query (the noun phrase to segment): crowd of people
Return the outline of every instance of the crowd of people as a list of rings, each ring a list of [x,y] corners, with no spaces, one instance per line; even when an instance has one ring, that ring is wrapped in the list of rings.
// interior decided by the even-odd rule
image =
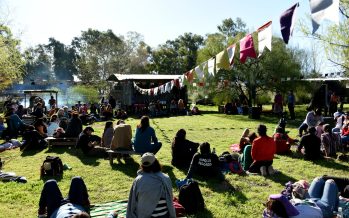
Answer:
[[[149,116],[142,116],[139,123],[135,128],[133,137],[131,125],[126,123],[127,116],[122,112],[115,125],[110,119],[115,118],[119,111],[115,111],[110,103],[97,107],[95,103],[90,106],[79,102],[70,109],[65,106],[61,108],[56,107],[54,99],[51,98],[49,102],[51,108],[45,112],[41,101],[36,104],[31,115],[35,117],[35,122],[31,125],[25,124],[21,118],[26,115],[18,112],[22,107],[9,107],[5,117],[7,129],[4,125],[4,120],[0,120],[0,131],[9,139],[16,138],[20,133],[23,137],[21,149],[45,147],[47,137],[77,137],[76,147],[82,150],[84,156],[105,157],[108,149],[125,151],[134,151],[141,154],[141,165],[130,191],[127,212],[127,217],[175,217],[175,210],[173,204],[172,180],[162,172],[159,160],[155,156],[163,146],[158,139],[154,128],[150,126],[150,120]],[[308,160],[315,160],[325,157],[335,157],[338,151],[343,151],[349,141],[349,113],[344,113],[339,109],[333,113],[336,124],[334,128],[324,122],[321,109],[315,109],[308,112],[304,121],[298,128],[300,140],[289,138],[286,129],[286,120],[282,115],[273,135],[268,137],[267,128],[264,124],[257,125],[256,132],[245,129],[240,139],[237,150],[227,154],[218,156],[208,141],[200,143],[186,139],[186,129],[179,129],[171,143],[172,165],[187,172],[185,179],[197,178],[202,179],[215,178],[223,184],[227,184],[224,173],[227,160],[231,162],[235,160],[247,174],[258,174],[265,176],[277,173],[273,166],[274,154],[282,155],[291,153],[291,145],[299,142],[296,150]],[[338,206],[338,201],[349,196],[342,187],[338,187],[335,178],[316,178],[309,187],[303,187],[309,194],[301,196],[303,201],[312,200],[312,211],[297,200],[298,195],[291,200],[282,195],[270,195],[264,213],[264,217],[294,217],[305,212],[321,214],[321,217],[330,217]],[[38,214],[56,217],[89,217],[89,209],[90,205],[86,185],[81,177],[73,177],[68,197],[64,199],[55,180],[49,180],[45,183],[40,198]],[[89,123],[89,119],[98,120],[102,117],[106,118],[105,127],[101,137],[93,134],[94,130],[91,126],[82,127]],[[174,115],[187,114],[185,103],[181,100],[171,101],[170,112]],[[294,107],[294,99],[293,92],[289,92],[288,101],[291,119],[296,118],[290,108]],[[150,116],[156,116],[160,113],[155,105],[150,105]],[[200,114],[198,108],[194,106],[190,111],[194,114]],[[341,197],[333,195],[339,189],[343,189]],[[279,106],[275,105],[273,110],[280,110]],[[275,100],[276,104],[280,97],[276,96]],[[349,186],[344,189],[349,190]]]

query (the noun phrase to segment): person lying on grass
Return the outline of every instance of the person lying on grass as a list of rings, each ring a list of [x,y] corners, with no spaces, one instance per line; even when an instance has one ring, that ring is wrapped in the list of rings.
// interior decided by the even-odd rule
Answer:
[[[74,177],[71,181],[69,192],[67,198],[64,199],[61,192],[59,188],[56,180],[52,179],[46,181],[42,190],[39,202],[38,217],[62,218],[73,217],[87,218],[90,217],[88,213],[90,208],[89,198],[86,186],[82,178],[80,177]]]

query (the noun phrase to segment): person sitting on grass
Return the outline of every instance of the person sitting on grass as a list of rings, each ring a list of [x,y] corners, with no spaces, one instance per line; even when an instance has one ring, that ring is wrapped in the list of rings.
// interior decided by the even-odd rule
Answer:
[[[28,150],[42,149],[46,147],[47,146],[47,142],[45,141],[43,136],[37,131],[36,131],[34,126],[30,125],[31,126],[28,126],[26,131],[23,134],[23,143],[21,147],[20,148],[21,151]]]
[[[323,122],[323,119],[321,109],[317,109],[314,111],[312,110],[308,112],[305,119],[299,128],[299,136],[301,137],[303,133],[303,131],[305,131],[310,127],[316,127],[319,123]]]
[[[162,145],[162,143],[158,141],[157,136],[156,138],[155,130],[151,127],[150,126],[149,121],[149,117],[147,116],[143,116],[139,125],[137,126],[134,141],[134,148],[137,153],[141,153],[152,152],[150,153],[156,154],[160,149]]]
[[[72,117],[69,121],[67,127],[65,131],[66,133],[66,137],[78,137],[79,135],[82,131],[82,127],[83,127],[81,119],[79,118],[79,114],[77,112],[73,112]]]
[[[224,182],[225,178],[223,174],[220,169],[220,166],[218,156],[214,153],[211,152],[210,145],[208,142],[203,142],[205,143],[200,144],[199,149],[200,149],[200,153],[196,153],[193,157],[191,164],[189,168],[188,173],[186,178],[189,179],[193,177],[195,175],[199,175],[205,178],[215,177],[219,179],[219,180]]]
[[[110,148],[114,130],[113,126],[113,122],[111,121],[107,121],[105,124],[104,133],[103,131],[102,140],[101,146],[106,148]]]
[[[249,135],[248,139],[245,139],[249,142],[245,144],[243,152],[241,156],[240,155],[240,160],[239,160],[244,171],[248,171],[248,170],[250,166],[253,162],[251,153],[252,147],[252,145],[251,145],[253,142],[257,137],[256,133],[252,132],[254,133],[249,134]]]
[[[81,176],[72,178],[70,187],[68,195],[66,199],[64,199],[61,192],[59,188],[56,180],[52,179],[46,181],[42,190],[39,202],[38,217],[64,218],[69,217],[75,217],[86,218],[90,217],[89,213],[90,205],[89,198],[86,186]]]
[[[172,159],[171,163],[173,166],[180,167],[185,167],[185,168],[189,167],[191,161],[194,155],[197,151],[199,144],[186,139],[186,132],[184,129],[180,129],[176,134],[175,138],[173,140],[171,148],[172,148]]]
[[[85,128],[80,135],[77,142],[76,147],[81,149],[85,155],[89,156],[102,157],[106,157],[106,149],[98,146],[100,144],[101,140],[101,138],[95,135],[92,135],[92,132],[94,132],[94,129],[92,127],[88,126],[89,127],[85,127]]]
[[[10,138],[17,138],[18,134],[23,132],[26,128],[27,126],[19,117],[15,112],[15,110],[14,108],[10,108],[8,112],[5,115],[7,126],[7,133]]]
[[[115,127],[112,139],[111,145],[111,149],[114,150],[133,150],[132,145],[132,132],[131,127],[128,123],[127,125],[124,120],[118,120],[116,127]]]
[[[340,135],[336,133],[332,133],[332,132],[331,128],[329,124],[325,124],[327,125],[324,125],[324,132],[321,136],[321,143],[323,148],[323,152],[326,158],[327,157],[336,157],[336,153],[341,147],[341,142]]]
[[[263,176],[274,174],[274,170],[272,166],[274,155],[276,151],[276,146],[273,138],[267,136],[267,129],[265,125],[261,124],[260,124],[257,129],[257,130],[259,137],[253,141],[251,153],[253,161],[249,169],[249,172],[254,173],[259,173]]]
[[[131,218],[163,217],[174,218],[176,217],[175,208],[174,210],[173,202],[172,183],[170,178],[165,174],[161,172],[161,166],[154,154],[150,153],[144,153],[141,158],[141,164],[140,169],[137,173],[137,176],[134,181],[131,188],[128,201],[126,217]]]
[[[321,140],[315,135],[316,131],[316,128],[314,127],[310,127],[307,134],[301,137],[299,145],[297,149],[298,152],[303,154],[305,159],[308,160],[316,160],[321,158],[321,149],[320,151],[321,145]]]
[[[46,138],[48,136],[47,133],[47,126],[43,119],[41,118],[37,119],[34,123],[34,126],[35,128],[42,137]]]
[[[47,135],[50,137],[52,137],[55,131],[55,129],[56,131],[58,127],[59,129],[59,124],[57,115],[55,114],[51,116],[49,126],[48,124],[47,131]]]
[[[276,154],[287,154],[291,152],[290,147],[291,149],[291,144],[299,140],[293,140],[293,139],[289,137],[287,133],[286,134],[283,127],[278,126],[274,135],[273,136],[274,140],[276,144]]]

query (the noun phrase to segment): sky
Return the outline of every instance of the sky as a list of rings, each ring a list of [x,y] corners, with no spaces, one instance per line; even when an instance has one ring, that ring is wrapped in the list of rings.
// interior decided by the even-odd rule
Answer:
[[[34,46],[38,44],[48,44],[48,38],[52,37],[68,45],[74,37],[80,36],[81,32],[90,28],[97,29],[103,31],[110,29],[117,35],[124,35],[130,31],[135,31],[143,35],[145,43],[154,47],[176,38],[184,33],[189,32],[203,36],[209,33],[217,32],[217,25],[221,24],[223,19],[240,17],[246,23],[249,30],[253,32],[268,21],[273,21],[273,34],[280,36],[280,29],[279,18],[281,13],[296,3],[300,3],[297,13],[298,18],[307,20],[306,14],[310,14],[309,0],[302,0],[298,1],[290,0],[219,0],[215,1],[201,0],[178,0],[174,1],[162,0],[0,0],[0,8],[4,13],[14,34],[22,40],[22,47]],[[295,30],[294,37],[290,39],[290,46],[307,46],[310,42]]]

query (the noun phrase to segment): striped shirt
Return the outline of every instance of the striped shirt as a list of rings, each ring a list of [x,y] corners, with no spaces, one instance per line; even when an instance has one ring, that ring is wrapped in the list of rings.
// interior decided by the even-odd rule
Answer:
[[[163,198],[161,198],[158,203],[154,211],[153,212],[151,217],[161,217],[167,214],[168,214],[168,210],[166,200]]]

